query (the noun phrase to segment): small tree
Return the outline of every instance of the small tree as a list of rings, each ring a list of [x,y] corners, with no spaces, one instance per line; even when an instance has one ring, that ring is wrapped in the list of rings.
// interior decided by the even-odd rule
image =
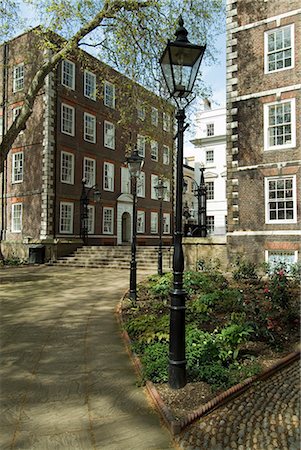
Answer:
[[[98,49],[100,58],[131,78],[158,93],[162,92],[161,76],[158,66],[158,57],[175,28],[178,15],[183,14],[192,40],[201,43],[208,42],[206,56],[208,62],[214,60],[214,37],[221,28],[223,13],[223,0],[193,0],[172,1],[138,0],[43,0],[24,0],[24,4],[32,5],[39,16],[41,25],[37,30],[43,38],[43,47],[50,50],[48,58],[37,69],[33,76],[20,113],[8,129],[4,131],[0,149],[1,172],[6,158],[19,133],[24,129],[33,109],[35,100],[48,74],[54,70],[61,61],[77,49],[91,47]],[[3,42],[11,36],[11,29],[15,30],[15,23],[23,24],[19,18],[16,3],[12,0],[5,0],[0,9],[0,21],[1,27],[0,38]],[[64,39],[54,44],[51,32],[59,33]],[[200,82],[199,89],[205,89]]]

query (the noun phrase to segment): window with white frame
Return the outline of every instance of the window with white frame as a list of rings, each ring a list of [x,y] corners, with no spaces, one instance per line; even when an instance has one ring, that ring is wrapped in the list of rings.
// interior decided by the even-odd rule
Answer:
[[[63,183],[70,184],[74,184],[74,156],[71,152],[62,151],[61,154],[61,182]]]
[[[114,221],[113,223],[114,217],[114,209],[112,208],[104,207],[103,210],[103,233],[106,234],[113,234],[114,226]]]
[[[23,207],[22,203],[14,203],[13,205],[12,203],[11,220],[11,231],[17,233],[21,232],[22,230],[22,213]]]
[[[265,192],[266,214],[266,223],[296,223],[296,176],[287,176],[285,177],[273,177],[265,179]]]
[[[294,67],[294,25],[293,24],[275,29],[265,32],[265,73],[268,73],[288,69]]]
[[[159,176],[157,175],[151,174],[151,199],[155,199],[156,200],[158,199],[157,190],[155,187],[159,185],[158,184]]]
[[[169,165],[170,161],[170,151],[168,146],[163,145],[163,164],[168,165]]]
[[[24,156],[23,152],[17,152],[12,154],[12,183],[18,183],[23,182],[24,162]]]
[[[207,164],[215,162],[214,161],[214,150],[206,150],[206,162]]]
[[[60,233],[68,234],[72,234],[73,232],[73,214],[74,204],[71,202],[60,202]]]
[[[107,81],[105,81],[104,84],[104,105],[106,106],[114,109],[115,107],[115,85]]]
[[[214,200],[214,181],[209,181],[205,183],[207,195],[207,200]]]
[[[137,213],[137,233],[144,233],[145,231],[145,212],[140,210],[138,210]]]
[[[164,112],[163,113],[163,130],[167,132],[169,132],[171,127],[171,119],[170,115]]]
[[[137,138],[137,148],[139,156],[144,157],[145,157],[145,153],[146,137],[141,135],[138,135]]]
[[[154,161],[158,161],[158,142],[153,140],[151,142],[151,159]]]
[[[169,202],[170,200],[170,180],[164,180],[163,185],[167,188],[164,191],[164,196],[163,200]]]
[[[121,167],[121,193],[128,194],[132,193],[131,192],[131,183],[129,169],[126,167]]]
[[[104,146],[111,149],[115,149],[115,126],[113,123],[106,121],[104,121]]]
[[[88,187],[93,187],[96,183],[96,160],[91,158],[85,157],[83,163],[83,178],[85,181],[85,185]]]
[[[163,234],[170,234],[170,214],[168,213],[163,213]]]
[[[88,205],[88,209],[87,226],[87,233],[90,234],[94,234],[95,226],[95,206],[93,205]]]
[[[92,143],[96,143],[96,118],[95,116],[88,113],[84,113],[84,140],[85,140]]]
[[[158,109],[153,107],[151,109],[151,124],[155,126],[158,126]]]
[[[289,99],[264,105],[264,146],[265,150],[275,150],[295,147],[296,143],[296,124],[295,103],[295,99]]]
[[[22,63],[15,66],[14,65],[13,72],[13,92],[17,92],[23,90],[24,86],[24,63]]]
[[[61,132],[68,135],[73,136],[74,136],[75,122],[75,110],[73,107],[66,104],[62,103],[61,108]]]
[[[84,73],[84,96],[92,100],[96,100],[96,75],[87,70],[85,70]]]
[[[104,162],[104,167],[103,184],[103,188],[104,190],[113,192],[114,190],[114,164],[108,162]]]
[[[72,62],[68,60],[63,60],[62,63],[62,68],[61,81],[62,85],[70,89],[74,90],[75,88],[75,64]]]
[[[215,219],[214,216],[207,216],[206,221],[207,228],[207,232],[209,235],[214,234]]]
[[[137,114],[139,119],[143,121],[145,120],[145,115],[146,115],[145,111],[145,107],[143,103],[141,101],[138,105],[137,110]]]
[[[143,172],[141,172],[139,177],[137,181],[137,197],[141,197],[144,198],[145,196],[145,173]]]
[[[206,133],[207,137],[213,136],[214,134],[214,123],[209,123],[207,124],[206,125]]]
[[[298,251],[290,251],[284,250],[286,251],[278,250],[268,250],[265,252],[266,258],[265,256],[266,261],[269,265],[270,270],[273,271],[273,269],[280,267],[282,267],[289,271],[290,269],[293,264],[297,263],[298,259]]]
[[[158,232],[158,213],[156,212],[151,212],[151,234],[157,234]]]

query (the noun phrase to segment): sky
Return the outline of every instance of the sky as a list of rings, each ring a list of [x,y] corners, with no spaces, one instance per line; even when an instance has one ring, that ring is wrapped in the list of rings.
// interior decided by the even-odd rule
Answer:
[[[210,86],[212,90],[212,96],[210,99],[212,104],[212,108],[216,108],[225,107],[226,103],[226,34],[224,32],[218,36],[216,43],[217,53],[216,58],[217,62],[213,65],[209,67],[207,66],[201,67],[199,76],[201,76],[206,85]],[[195,131],[193,127],[189,127],[185,133],[184,156],[189,156],[192,152],[194,147],[190,142]],[[24,18],[33,19],[35,18],[35,12],[33,8],[28,5],[22,7],[22,1],[20,1],[22,14]],[[202,108],[202,100],[199,98],[195,98],[193,107],[197,110]]]
[[[212,92],[212,96],[210,99],[212,105],[212,109],[216,108],[221,108],[226,106],[226,33],[222,33],[217,40],[216,45],[218,52],[216,59],[218,60],[214,65],[207,67],[201,68],[200,76],[201,76],[206,85],[211,86]],[[192,126],[186,130],[184,144],[184,156],[189,156],[193,154],[194,150],[194,146],[189,141],[193,139],[195,130]],[[201,110],[202,108],[202,99],[197,98],[193,101],[196,103],[195,108]]]

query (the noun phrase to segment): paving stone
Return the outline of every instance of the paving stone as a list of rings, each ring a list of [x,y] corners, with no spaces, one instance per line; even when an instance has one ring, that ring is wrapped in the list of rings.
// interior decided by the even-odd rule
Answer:
[[[137,380],[120,335],[114,314],[114,308],[128,286],[128,272],[91,270],[76,269],[44,267],[35,268],[13,269],[9,272],[31,277],[25,287],[24,280],[19,282],[17,275],[11,290],[0,284],[1,312],[0,331],[5,340],[0,340],[1,351],[0,376],[1,381],[0,398],[0,450],[120,450],[166,450],[174,447],[168,431],[162,427],[158,416],[147,400],[144,389],[137,387]],[[34,279],[38,271],[40,278]],[[8,313],[3,314],[5,307]]]

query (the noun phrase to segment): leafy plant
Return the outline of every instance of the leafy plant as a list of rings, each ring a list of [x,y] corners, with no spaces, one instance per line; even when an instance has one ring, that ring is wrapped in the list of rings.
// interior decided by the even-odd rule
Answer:
[[[253,331],[253,329],[250,325],[241,323],[241,324],[234,323],[222,329],[220,333],[216,336],[219,342],[220,351],[219,352],[219,356],[222,361],[227,361],[236,360],[238,356],[239,350],[239,345],[248,341]]]
[[[235,262],[236,267],[233,271],[233,276],[234,280],[238,281],[245,280],[253,280],[253,281],[258,279],[256,264],[240,257],[238,257]]]
[[[219,297],[217,302],[216,303],[216,307],[218,310],[227,312],[238,311],[238,312],[243,310],[243,300],[242,291],[241,293],[238,289],[232,288],[227,288],[219,292]]]
[[[212,292],[218,289],[225,289],[228,283],[226,279],[222,274],[216,273],[205,273],[192,271],[188,271],[184,273],[184,287],[188,295],[192,295],[197,292],[208,293]]]
[[[20,265],[24,264],[24,261],[22,259],[13,256],[13,257],[8,258],[3,261],[3,265],[14,266]]]
[[[265,289],[265,294],[267,298],[271,300],[272,304],[283,309],[287,309],[289,306],[290,297],[289,292],[289,280],[285,269],[281,268],[282,269],[276,269],[272,274],[269,281],[268,285]]]
[[[165,342],[154,342],[145,349],[144,353],[141,357],[141,361],[143,366],[143,377],[156,383],[164,382],[168,382],[168,344]]]
[[[171,273],[167,273],[162,276],[158,276],[152,277],[149,280],[149,292],[157,297],[163,298],[168,296],[171,289],[172,283],[173,274]]]
[[[212,334],[198,329],[193,326],[187,328],[186,339],[187,367],[189,367],[191,372],[199,369],[203,364],[207,364],[208,362],[218,360],[219,350],[215,336]]]
[[[125,326],[126,331],[127,331],[131,338],[137,338],[144,333],[152,329],[154,324],[156,321],[156,317],[153,315],[143,314],[143,315],[133,318],[128,321]]]

